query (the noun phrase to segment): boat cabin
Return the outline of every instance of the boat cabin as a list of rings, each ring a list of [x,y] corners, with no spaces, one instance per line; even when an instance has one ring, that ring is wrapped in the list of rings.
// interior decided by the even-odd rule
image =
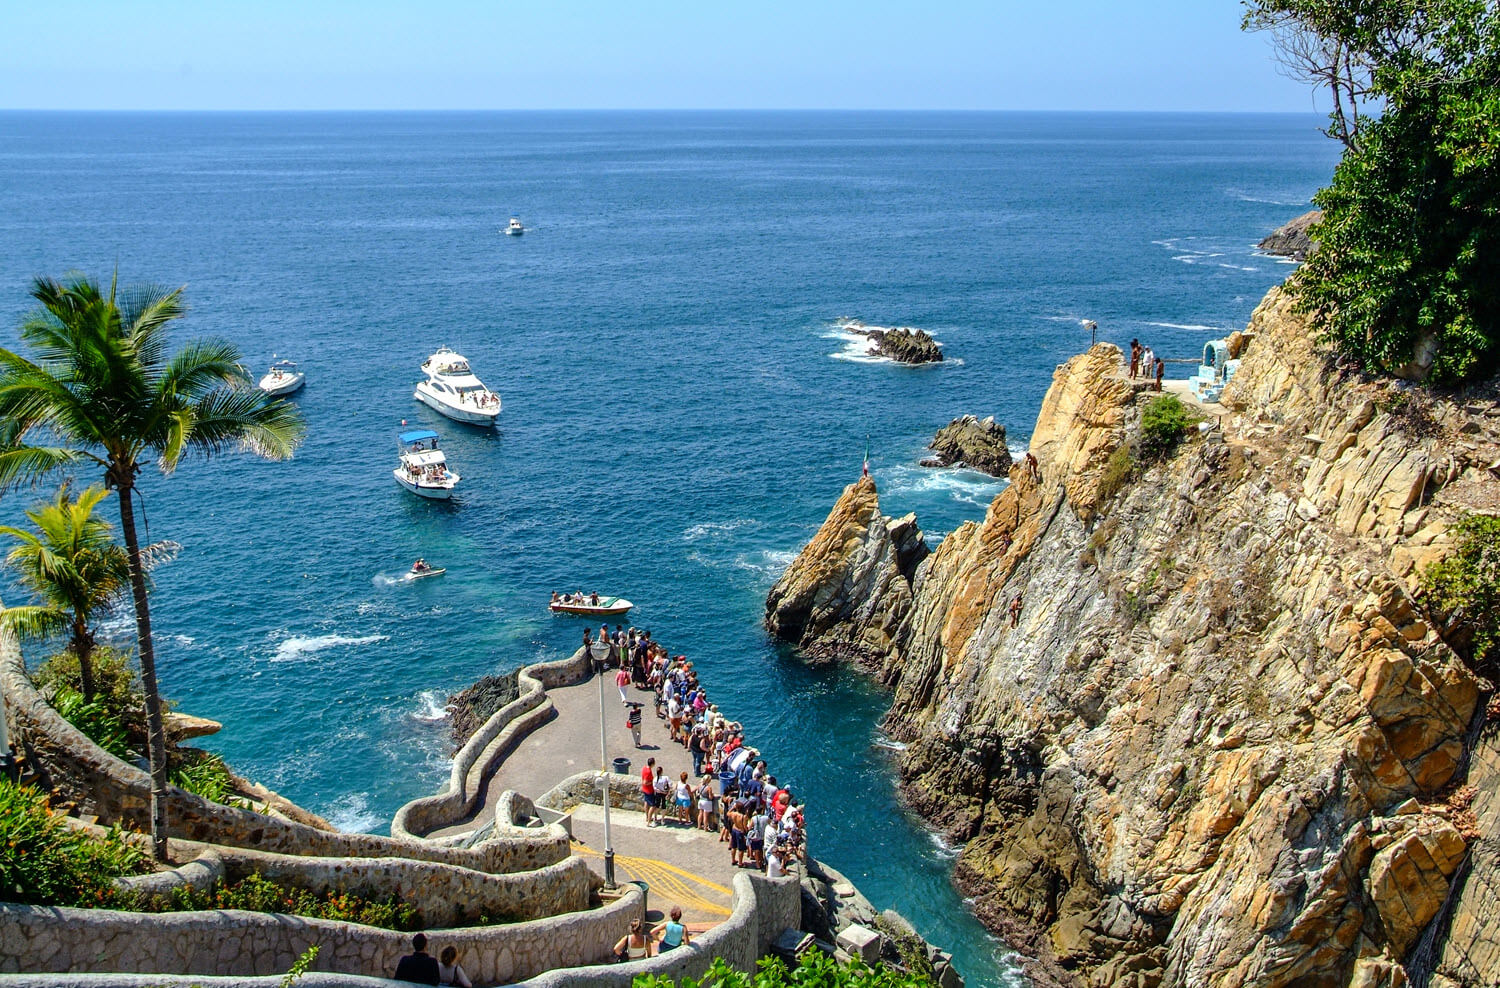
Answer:
[[[446,462],[445,456],[438,446],[439,434],[430,430],[417,430],[402,433],[398,436],[401,453],[401,459],[409,465],[420,467],[442,465]]]

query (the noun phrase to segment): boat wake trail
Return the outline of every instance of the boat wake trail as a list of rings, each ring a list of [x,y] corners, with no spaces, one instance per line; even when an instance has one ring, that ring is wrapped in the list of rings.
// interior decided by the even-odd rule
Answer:
[[[383,635],[375,635],[360,637],[351,637],[332,634],[312,637],[293,637],[280,642],[272,659],[276,662],[293,661],[307,658],[319,652],[338,647],[368,645],[387,641],[389,636]]]

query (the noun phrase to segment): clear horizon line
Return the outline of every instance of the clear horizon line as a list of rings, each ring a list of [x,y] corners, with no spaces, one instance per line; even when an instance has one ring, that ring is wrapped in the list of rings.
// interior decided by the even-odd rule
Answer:
[[[1327,116],[1316,110],[1258,109],[1064,108],[885,107],[593,107],[285,107],[60,107],[27,106],[23,107],[0,107],[0,113],[242,113],[639,113],[904,113],[1041,114],[1200,115],[1204,114],[1243,115]]]

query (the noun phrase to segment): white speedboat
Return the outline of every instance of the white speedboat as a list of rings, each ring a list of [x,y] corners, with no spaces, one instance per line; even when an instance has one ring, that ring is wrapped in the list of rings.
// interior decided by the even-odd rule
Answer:
[[[299,390],[305,385],[305,375],[293,361],[282,359],[273,363],[266,375],[260,379],[258,387],[263,391],[274,396],[287,395]]]
[[[501,409],[501,397],[496,393],[491,391],[474,375],[466,358],[442,346],[420,366],[428,378],[416,386],[414,397],[441,414],[458,421],[474,424],[493,425]]]
[[[520,236],[525,232],[525,228],[518,217],[511,217],[505,231],[506,234],[512,236]]]
[[[399,434],[399,464],[393,472],[396,480],[402,487],[421,497],[433,499],[449,499],[461,478],[447,468],[445,454],[439,449],[437,433],[430,430],[416,430]]]

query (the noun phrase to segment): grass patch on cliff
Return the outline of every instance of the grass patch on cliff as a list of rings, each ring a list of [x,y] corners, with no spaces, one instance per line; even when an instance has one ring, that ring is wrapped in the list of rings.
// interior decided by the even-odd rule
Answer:
[[[162,912],[236,909],[258,912],[285,914],[355,923],[399,931],[419,929],[422,925],[418,907],[394,897],[378,899],[332,890],[317,893],[281,885],[255,873],[233,883],[218,882],[206,889],[177,888],[167,895],[155,897],[140,904],[141,911]]]
[[[783,961],[774,957],[762,959],[753,974],[738,971],[722,958],[716,958],[700,980],[687,977],[677,981],[654,975],[636,976],[632,988],[790,988],[795,985],[804,988],[929,988],[935,984],[930,977],[879,964],[872,968],[855,959],[841,963],[820,951],[814,950],[800,958],[795,968],[789,969]]]
[[[1449,626],[1449,635],[1477,669],[1487,675],[1493,674],[1500,661],[1500,517],[1489,515],[1471,515],[1453,527],[1454,550],[1444,559],[1427,567],[1421,576],[1421,586],[1429,608]]]
[[[1121,445],[1115,449],[1107,460],[1098,484],[1098,496],[1100,503],[1110,500],[1123,489],[1134,473],[1136,464],[1132,453],[1128,445]]]
[[[145,854],[125,841],[117,829],[100,838],[70,827],[48,808],[45,797],[35,789],[0,779],[0,900],[37,905],[106,908],[125,906],[128,898],[114,887],[114,878],[149,870]]]

